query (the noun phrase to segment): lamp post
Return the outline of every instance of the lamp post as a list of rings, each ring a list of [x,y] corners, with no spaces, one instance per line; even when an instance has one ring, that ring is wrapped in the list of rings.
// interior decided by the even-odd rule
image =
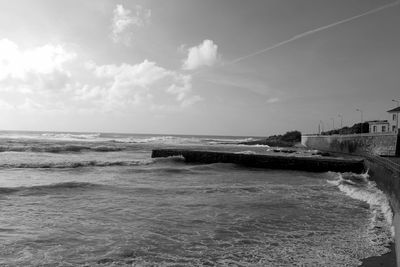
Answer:
[[[360,131],[360,135],[363,131],[363,111],[359,109],[356,109],[357,112],[358,110],[361,114],[361,120]]]
[[[341,114],[337,114],[339,115],[337,116],[341,118],[340,123],[341,121],[340,127],[340,131],[343,127],[343,116]],[[340,133],[340,132],[339,131],[339,133]]]

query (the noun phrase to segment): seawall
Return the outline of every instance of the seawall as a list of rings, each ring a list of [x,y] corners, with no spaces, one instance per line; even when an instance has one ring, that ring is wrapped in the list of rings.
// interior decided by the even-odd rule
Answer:
[[[400,156],[400,135],[392,133],[387,133],[385,134],[381,133],[379,134],[362,134],[340,135],[302,135],[301,143],[308,148],[316,149],[326,151],[353,154],[367,154],[385,156]]]
[[[398,239],[400,235],[400,145],[400,135],[394,134],[356,134],[352,135],[332,135],[328,136],[322,135],[302,135],[302,144],[306,147],[323,151],[350,154],[361,156],[364,158],[365,168],[369,171],[370,179],[376,182],[377,186],[388,196],[394,214],[393,223],[395,231],[395,245],[396,249],[397,266],[400,266],[400,243]],[[391,156],[389,157],[381,157],[383,156]]]
[[[339,172],[349,172],[360,173],[364,171],[363,159],[349,158],[315,157],[284,156],[278,155],[256,154],[250,154],[226,152],[208,151],[185,150],[179,149],[156,149],[152,151],[152,158],[162,157],[183,156],[186,162],[201,163],[209,164],[212,163],[232,163],[252,167],[274,169],[303,170],[301,171],[322,172],[332,171]]]
[[[397,266],[400,266],[400,242],[398,237],[400,236],[400,164],[395,163],[389,158],[371,155],[364,155],[365,160],[364,161],[365,166],[368,170],[369,175],[371,180],[375,181],[379,189],[381,189],[388,197],[394,215],[393,220],[393,225],[395,232],[395,252],[396,256]]]

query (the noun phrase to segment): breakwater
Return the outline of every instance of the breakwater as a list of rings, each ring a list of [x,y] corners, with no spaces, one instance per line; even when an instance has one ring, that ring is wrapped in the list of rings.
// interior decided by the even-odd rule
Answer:
[[[354,154],[367,154],[385,156],[400,156],[400,135],[393,133],[384,133],[374,134],[368,133],[366,134],[336,135],[302,135],[301,143],[306,147],[325,151]]]
[[[350,158],[317,157],[284,156],[278,155],[256,154],[250,154],[226,152],[208,151],[185,150],[181,149],[156,149],[152,151],[152,158],[164,157],[183,156],[186,162],[201,163],[209,164],[212,163],[232,163],[252,167],[274,169],[303,170],[301,171],[322,172],[332,171],[339,172],[347,172],[362,173],[364,170],[364,164],[362,159]]]

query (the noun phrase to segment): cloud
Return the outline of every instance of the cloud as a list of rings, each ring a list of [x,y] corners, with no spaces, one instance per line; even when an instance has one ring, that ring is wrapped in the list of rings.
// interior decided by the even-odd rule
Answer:
[[[47,44],[43,46],[30,49],[24,51],[19,48],[17,44],[7,39],[0,39],[0,80],[3,80],[7,78],[20,79],[24,79],[30,73],[49,74],[57,71],[61,72],[64,71],[63,64],[71,59],[75,58],[76,54],[65,51],[63,47],[59,45],[55,45]]]
[[[121,42],[128,45],[132,38],[132,32],[133,27],[142,27],[149,23],[151,15],[151,10],[145,8],[137,4],[133,10],[127,9],[122,6],[124,5],[117,5],[113,11],[112,26],[112,38],[115,43]]]
[[[280,102],[280,99],[276,97],[272,97],[272,98],[267,99],[267,103],[271,104],[275,103]]]
[[[178,110],[192,105],[201,100],[200,96],[194,95],[192,91],[192,78],[189,74],[164,68],[154,62],[147,60],[137,64],[122,63],[118,65],[112,64],[98,65],[92,61],[81,62],[75,53],[65,50],[63,46],[49,44],[32,48],[22,49],[15,43],[7,39],[0,39],[0,90],[4,96],[0,101],[1,110],[39,110],[47,111],[54,110],[77,110],[81,109],[99,111],[155,111]]]
[[[188,70],[193,70],[203,66],[210,66],[214,65],[217,61],[218,57],[218,53],[217,52],[218,46],[211,40],[204,40],[200,45],[192,47],[187,50],[188,54],[187,58],[188,59],[184,60],[182,68]]]
[[[0,39],[0,80],[1,90],[5,91],[34,92],[52,91],[62,89],[68,81],[70,77],[70,73],[63,66],[76,57],[76,53],[67,52],[62,46],[49,44],[42,46],[24,50],[20,49],[18,45],[7,39]]]
[[[191,94],[192,88],[192,81],[191,76],[163,68],[154,63],[145,59],[142,63],[132,65],[124,63],[118,66],[113,64],[107,65],[98,65],[91,63],[86,65],[98,80],[98,83],[107,84],[103,86],[96,85],[91,87],[87,85],[77,92],[80,99],[91,99],[99,103],[103,103],[104,107],[109,110],[135,107],[152,108],[154,111],[163,107],[169,108],[178,106],[181,107],[186,107],[193,104],[201,99],[199,96],[194,96]]]

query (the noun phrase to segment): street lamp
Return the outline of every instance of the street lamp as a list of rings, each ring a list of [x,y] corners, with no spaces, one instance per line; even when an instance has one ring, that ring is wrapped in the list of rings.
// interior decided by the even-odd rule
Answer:
[[[359,109],[356,109],[357,112],[358,110],[361,114],[361,122],[360,129],[361,127],[360,133],[364,132],[363,131],[363,111]]]
[[[324,132],[324,124],[322,120],[320,120],[320,124],[322,127],[321,128],[321,132]]]
[[[341,114],[337,114],[339,115],[337,116],[341,118],[341,128],[343,128],[343,116]]]

